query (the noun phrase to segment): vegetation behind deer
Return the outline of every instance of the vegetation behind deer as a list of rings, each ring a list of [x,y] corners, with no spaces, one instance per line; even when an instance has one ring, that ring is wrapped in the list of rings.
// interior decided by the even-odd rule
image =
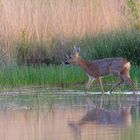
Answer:
[[[140,36],[138,31],[139,29],[139,21],[140,17],[139,8],[139,2],[132,0],[126,1],[128,0],[111,0],[113,1],[108,0],[104,1],[105,0],[86,0],[75,0],[77,1],[63,0],[44,0],[41,1],[37,0],[7,0],[9,1],[0,0],[0,25],[1,29],[0,36],[0,47],[4,49],[7,54],[7,58],[11,61],[17,61],[18,59],[18,64],[31,63],[53,63],[57,64],[61,63],[62,59],[62,54],[70,49],[71,44],[75,44],[85,50],[83,56],[91,58],[99,58],[108,57],[116,55],[126,57],[132,61],[136,64],[139,64],[139,55],[138,55],[140,51],[139,46],[140,43],[139,38]]]

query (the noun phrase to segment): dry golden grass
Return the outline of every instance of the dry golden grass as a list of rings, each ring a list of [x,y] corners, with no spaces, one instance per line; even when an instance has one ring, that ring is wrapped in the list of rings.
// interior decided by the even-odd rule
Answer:
[[[21,38],[21,32],[24,31],[27,33],[27,37],[29,41],[43,41],[50,40],[53,38],[61,38],[59,39],[65,38],[78,37],[80,38],[87,34],[96,35],[103,32],[107,32],[125,27],[129,27],[131,22],[131,16],[127,14],[129,13],[129,9],[127,5],[127,0],[0,0],[0,41],[0,45],[7,49],[9,53],[13,54],[13,52],[17,46],[20,42]]]

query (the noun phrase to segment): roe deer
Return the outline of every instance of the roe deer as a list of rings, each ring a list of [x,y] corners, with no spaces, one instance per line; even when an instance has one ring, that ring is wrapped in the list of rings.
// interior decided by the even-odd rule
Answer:
[[[133,94],[135,94],[135,88],[134,83],[130,78],[130,73],[129,75],[130,67],[130,62],[123,58],[119,57],[112,58],[108,58],[91,61],[84,60],[84,59],[80,57],[79,52],[80,54],[80,48],[78,48],[74,47],[73,53],[69,56],[70,55],[65,55],[65,64],[78,64],[81,68],[85,70],[89,78],[89,79],[86,85],[86,90],[90,88],[94,80],[97,80],[100,86],[102,91],[102,96],[104,93],[104,91],[102,82],[101,78],[104,76],[112,74],[116,76],[121,80],[113,86],[110,90],[110,94],[112,94],[112,92],[115,88],[123,83],[125,83],[129,85],[133,88]],[[86,92],[85,90],[85,93],[87,96]]]

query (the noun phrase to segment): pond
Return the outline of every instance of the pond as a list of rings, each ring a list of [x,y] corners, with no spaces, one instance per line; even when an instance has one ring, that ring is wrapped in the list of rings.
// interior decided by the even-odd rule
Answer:
[[[100,95],[89,95],[90,99],[93,104],[89,107],[87,104],[87,98],[81,94],[77,94],[77,92],[72,91],[72,94],[65,92],[59,92],[59,94],[54,94],[54,91],[48,90],[45,92],[35,92],[35,95],[31,91],[27,94],[19,94],[13,92],[11,96],[11,94],[2,94],[0,97],[0,140],[132,140],[136,140],[140,139],[140,95],[137,96],[135,102],[132,100],[130,95],[112,95],[114,96],[105,95],[102,99]]]

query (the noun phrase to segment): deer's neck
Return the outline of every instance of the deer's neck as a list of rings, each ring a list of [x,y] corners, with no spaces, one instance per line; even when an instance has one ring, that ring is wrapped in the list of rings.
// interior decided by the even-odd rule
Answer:
[[[86,71],[88,71],[90,62],[88,62],[88,61],[81,58],[80,57],[78,63],[80,67]]]

